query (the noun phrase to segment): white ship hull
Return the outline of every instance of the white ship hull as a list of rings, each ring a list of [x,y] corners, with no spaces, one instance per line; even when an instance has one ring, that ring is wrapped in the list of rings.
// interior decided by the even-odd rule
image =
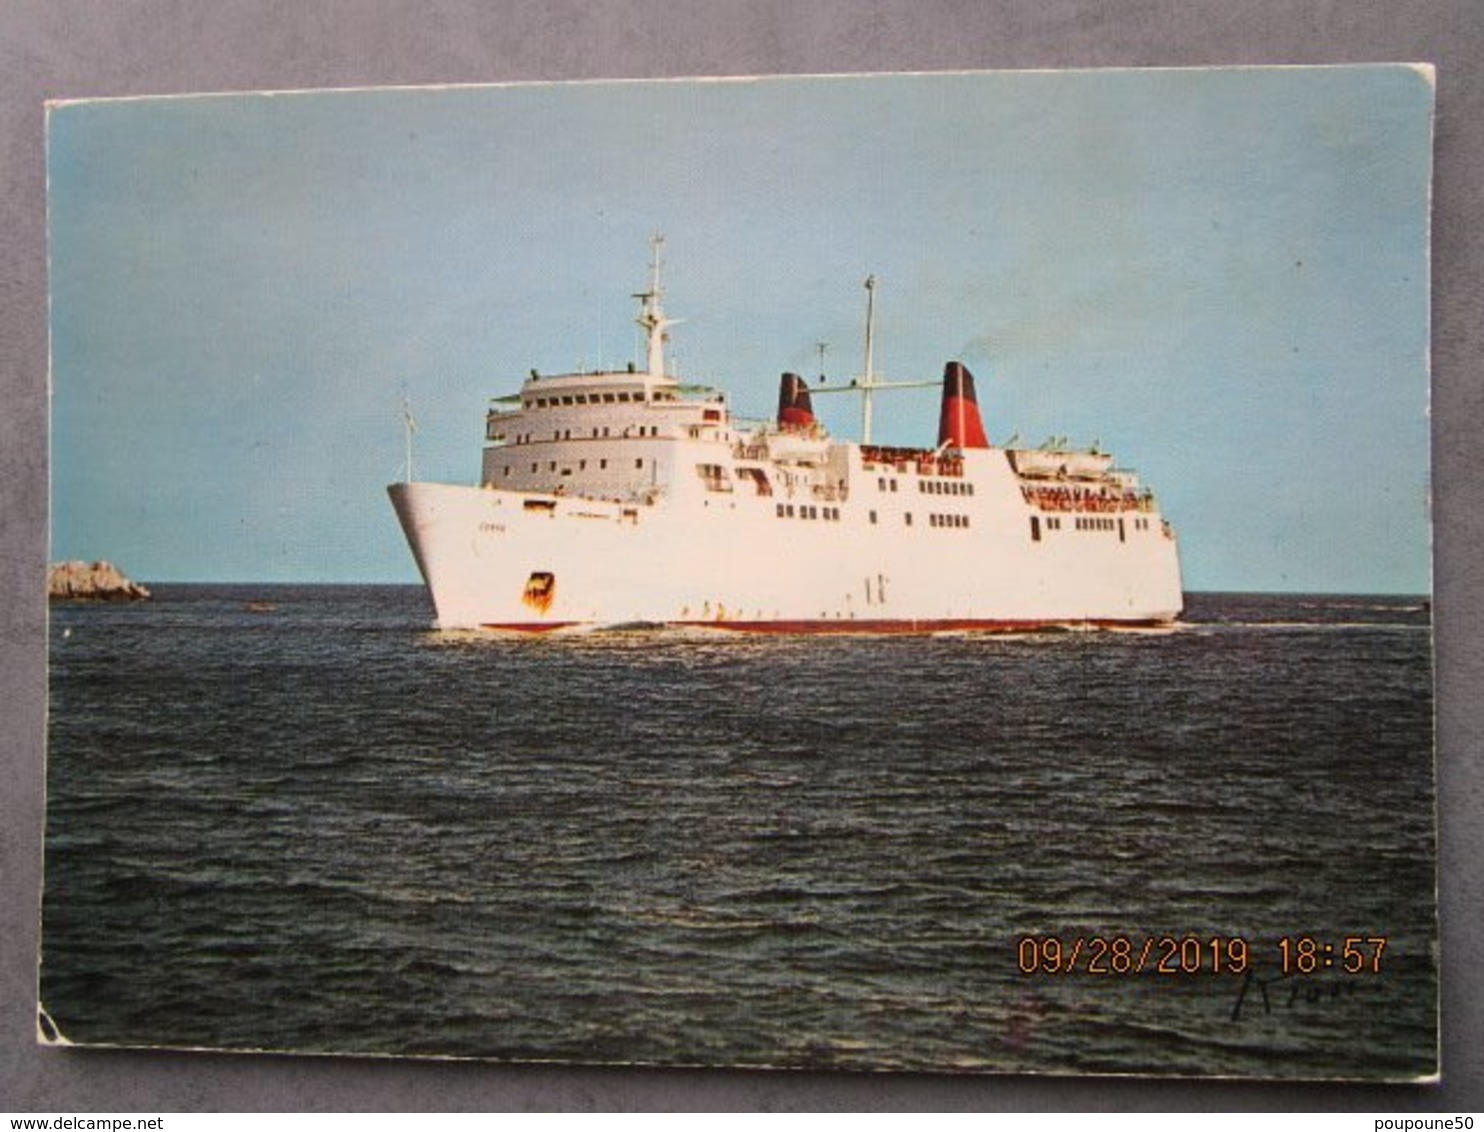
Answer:
[[[479,486],[397,483],[388,490],[433,601],[439,628],[540,631],[638,622],[784,632],[1012,630],[1052,626],[1148,626],[1171,623],[1183,607],[1176,541],[1152,494],[1104,453],[1050,444],[1036,450],[995,448],[983,427],[971,373],[958,361],[944,366],[938,441],[933,448],[881,447],[870,444],[870,398],[876,390],[938,383],[879,383],[870,366],[875,278],[868,279],[866,373],[847,387],[863,395],[862,444],[829,439],[814,416],[808,384],[795,374],[783,374],[776,423],[736,422],[719,390],[682,384],[664,368],[667,320],[660,305],[658,236],[649,289],[637,295],[648,344],[646,367],[544,376],[533,370],[517,394],[499,398],[489,413]]]
[[[1013,630],[1063,625],[1144,626],[1168,624],[1180,614],[1182,599],[1176,542],[1162,522],[1137,512],[1104,515],[1095,529],[1082,529],[1070,515],[1052,530],[1039,510],[1028,507],[1001,450],[966,453],[965,479],[978,487],[973,496],[954,500],[967,526],[934,526],[930,516],[946,509],[941,501],[912,489],[912,475],[898,475],[904,489],[880,495],[872,476],[833,510],[838,519],[779,516],[777,499],[738,491],[641,503],[622,503],[494,488],[424,483],[397,484],[388,489],[444,629],[543,630],[640,622],[782,632]]]

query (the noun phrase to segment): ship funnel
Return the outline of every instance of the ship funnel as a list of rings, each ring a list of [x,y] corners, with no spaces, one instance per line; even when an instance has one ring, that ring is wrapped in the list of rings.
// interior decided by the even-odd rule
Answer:
[[[816,422],[807,383],[798,374],[784,373],[781,379],[777,420],[779,428],[787,430],[806,430]]]
[[[940,446],[947,445],[961,449],[991,447],[983,425],[976,396],[972,374],[961,362],[953,361],[946,364],[944,372],[938,441]]]

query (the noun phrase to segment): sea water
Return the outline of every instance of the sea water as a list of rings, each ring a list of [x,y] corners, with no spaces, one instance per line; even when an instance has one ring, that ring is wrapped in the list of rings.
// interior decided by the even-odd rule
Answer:
[[[43,1029],[79,1043],[716,1066],[1410,1078],[1435,1070],[1437,1001],[1430,609],[1417,598],[1191,595],[1183,626],[1169,634],[1051,633],[1004,637],[761,637],[655,630],[518,638],[430,632],[431,609],[417,587],[160,586],[149,604],[53,608],[42,997]]]

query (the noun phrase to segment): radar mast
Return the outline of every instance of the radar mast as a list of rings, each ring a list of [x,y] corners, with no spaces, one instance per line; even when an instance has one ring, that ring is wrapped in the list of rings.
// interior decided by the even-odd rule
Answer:
[[[641,311],[636,321],[639,327],[645,331],[647,348],[646,371],[652,377],[665,377],[664,344],[668,339],[667,328],[679,321],[667,319],[662,309],[661,262],[661,250],[665,241],[663,234],[657,231],[648,240],[651,248],[650,283],[648,291],[633,294],[634,298],[641,300]]]

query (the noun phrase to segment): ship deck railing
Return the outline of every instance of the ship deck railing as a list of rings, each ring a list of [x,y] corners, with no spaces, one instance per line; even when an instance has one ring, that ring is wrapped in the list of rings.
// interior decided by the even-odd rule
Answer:
[[[1021,489],[1024,500],[1044,511],[1078,513],[1106,513],[1129,512],[1152,513],[1158,509],[1153,492],[1146,488],[1141,492],[1120,491],[1073,486],[1050,486],[1022,483]]]
[[[964,473],[962,454],[955,450],[946,450],[873,446],[861,446],[862,469],[867,472],[891,471],[950,477],[962,477]]]

